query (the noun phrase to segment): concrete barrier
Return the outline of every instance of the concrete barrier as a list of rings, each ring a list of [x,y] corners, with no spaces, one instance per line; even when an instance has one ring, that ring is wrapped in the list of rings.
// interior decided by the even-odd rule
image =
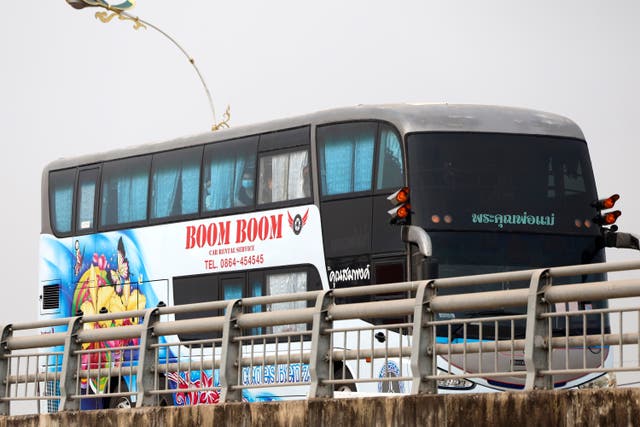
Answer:
[[[324,399],[263,403],[236,403],[221,405],[206,405],[194,407],[154,407],[126,410],[113,410],[70,412],[42,415],[0,417],[0,427],[55,426],[71,427],[116,426],[131,427],[158,426],[320,426],[360,427],[381,426],[569,426],[640,426],[640,389],[608,389],[474,394],[407,396],[343,399]]]

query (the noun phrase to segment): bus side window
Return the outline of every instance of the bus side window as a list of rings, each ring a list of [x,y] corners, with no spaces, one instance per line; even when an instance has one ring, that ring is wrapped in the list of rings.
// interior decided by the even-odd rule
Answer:
[[[273,154],[261,155],[259,166],[259,190],[258,204],[272,203],[306,198],[310,196],[309,153],[307,148],[300,150],[290,151]]]
[[[200,166],[202,154],[202,147],[191,148],[155,154],[152,161],[151,200],[150,219],[157,219],[195,214],[198,212],[198,191],[200,180]]]
[[[317,290],[321,289],[321,282],[318,274],[315,268],[304,267],[299,268],[271,271],[267,271],[265,275],[265,282],[267,295],[275,295],[297,293]],[[267,306],[267,311],[286,310],[292,309],[305,308],[314,304],[314,302],[300,301],[291,301],[293,302],[274,303]],[[297,332],[306,330],[310,325],[302,324],[296,324],[292,325],[279,325],[268,328],[267,333]]]
[[[101,192],[100,227],[108,227],[125,224],[139,223],[147,219],[147,210],[149,179],[151,156],[141,156],[108,162],[104,164]]]
[[[74,185],[76,169],[66,170],[51,172],[49,176],[49,194],[51,211],[50,214],[52,228],[58,234],[67,234],[72,232],[72,217],[74,196]]]
[[[79,232],[87,232],[95,230],[94,215],[97,183],[99,172],[99,168],[94,168],[90,169],[82,170],[79,172],[78,187],[78,192],[77,196],[78,200],[76,226],[76,230]]]
[[[258,137],[251,137],[241,139],[211,144],[205,147],[202,200],[204,213],[235,208],[250,207],[254,205],[255,170],[257,145]]]
[[[372,181],[374,157],[374,143],[378,124],[371,122],[341,124],[319,127],[318,132],[321,191],[322,196],[328,196],[355,192],[370,191],[372,187]]]
[[[376,190],[389,189],[396,189],[404,186],[403,173],[403,159],[400,140],[396,132],[389,125],[381,125],[380,132],[380,136],[378,154],[377,175]]]

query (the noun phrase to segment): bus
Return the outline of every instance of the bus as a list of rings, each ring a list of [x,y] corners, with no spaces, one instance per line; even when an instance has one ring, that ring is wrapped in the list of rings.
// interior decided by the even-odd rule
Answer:
[[[518,108],[479,105],[407,104],[341,108],[108,152],[54,161],[45,167],[42,177],[42,224],[39,249],[40,317],[46,319],[209,301],[527,269],[604,262],[611,221],[601,216],[588,148],[580,128],[569,119],[553,114]],[[497,377],[447,382],[446,389],[482,391],[520,389],[523,383],[508,383]],[[565,324],[559,318],[553,333],[582,334],[582,322]],[[410,240],[416,233],[429,239],[431,251],[427,258],[415,256],[421,243]],[[514,313],[505,310],[488,313],[440,313],[441,319]],[[245,396],[248,401],[287,398],[250,389]],[[565,378],[557,387],[574,387],[595,377]],[[601,274],[569,278],[568,284],[604,279]],[[477,290],[495,290],[522,285],[499,283],[479,286]],[[381,391],[380,383],[357,384],[358,391]],[[140,321],[134,318],[94,327],[120,326]],[[399,207],[391,208],[389,198],[403,192]],[[599,316],[589,324],[589,331],[601,331]],[[603,308],[607,303],[595,301],[581,308]],[[465,331],[466,339],[478,338],[472,326]],[[519,325],[514,335],[524,337],[524,325]],[[119,398],[104,405],[127,405]],[[589,364],[601,364],[599,354]],[[491,330],[480,336],[490,340]],[[176,320],[190,316],[176,313]],[[389,372],[393,365],[378,367]]]

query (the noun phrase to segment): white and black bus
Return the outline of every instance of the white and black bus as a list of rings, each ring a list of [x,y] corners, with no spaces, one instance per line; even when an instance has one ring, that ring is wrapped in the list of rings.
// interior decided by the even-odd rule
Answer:
[[[488,106],[429,104],[369,106],[334,109],[297,117],[53,162],[44,169],[42,184],[42,224],[39,269],[42,319],[155,307],[158,303],[177,304],[396,282],[433,277],[447,277],[565,265],[603,262],[605,258],[602,222],[592,202],[598,199],[587,144],[579,126],[564,117],[531,110]],[[401,238],[400,227],[389,222],[404,223],[428,233],[433,251],[426,264],[411,254],[416,248]],[[407,216],[390,221],[388,197],[398,189],[408,190],[410,206],[393,213]],[[505,389],[523,386],[485,379],[477,388]],[[556,333],[565,335],[567,326],[582,335],[582,325],[557,323]],[[449,313],[444,317],[470,317],[502,313]],[[560,386],[575,386],[589,377],[565,380]],[[574,277],[567,282],[592,281],[598,277]],[[258,391],[247,394],[247,400],[262,400]],[[470,340],[477,334],[471,326],[465,333]],[[589,328],[600,331],[599,316]],[[497,331],[484,331],[484,339],[491,339]],[[479,289],[503,289],[501,283]],[[590,307],[603,307],[606,302],[593,302]],[[377,384],[361,384],[364,392]],[[515,334],[524,336],[524,325]]]

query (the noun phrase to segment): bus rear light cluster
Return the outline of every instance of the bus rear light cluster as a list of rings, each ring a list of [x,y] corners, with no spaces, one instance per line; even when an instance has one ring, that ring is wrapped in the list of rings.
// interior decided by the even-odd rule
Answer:
[[[619,194],[615,194],[605,199],[601,199],[596,201],[591,204],[598,210],[598,214],[594,217],[593,222],[601,226],[613,225],[622,214],[620,210],[610,211],[611,212],[602,213],[601,210],[605,209],[609,209],[613,208],[615,204],[620,198]]]
[[[613,208],[615,204],[620,198],[619,194],[615,194],[605,199],[601,199],[594,202],[592,204],[597,210],[608,209],[609,209]]]
[[[409,223],[411,211],[411,206],[409,202],[409,187],[403,187],[386,198],[395,206],[387,212],[391,216],[390,223],[395,224],[404,225]]]
[[[597,221],[595,219],[594,221],[601,225],[610,225],[614,224],[622,213],[618,210],[614,211],[613,211],[603,214],[601,214],[596,217]]]
[[[409,215],[411,206],[408,204],[403,204],[395,209],[395,213],[398,219],[406,219]]]

